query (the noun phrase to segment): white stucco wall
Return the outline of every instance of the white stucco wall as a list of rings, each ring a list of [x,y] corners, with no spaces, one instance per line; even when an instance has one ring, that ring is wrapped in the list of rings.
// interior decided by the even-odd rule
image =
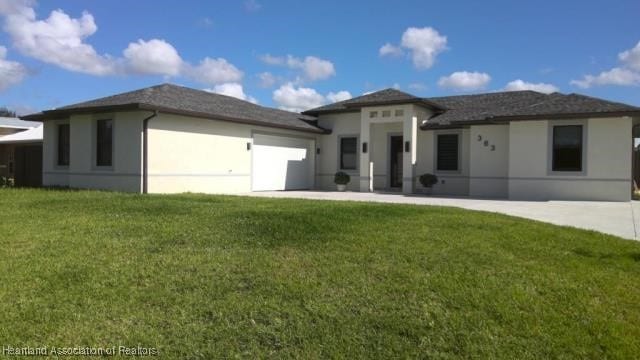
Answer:
[[[542,200],[594,200],[629,201],[631,196],[631,169],[632,123],[631,118],[599,118],[595,119],[550,121],[519,121],[510,123],[509,195],[510,199]],[[574,174],[558,174],[550,171],[550,124],[586,123],[586,132],[584,173]]]
[[[320,149],[320,153],[317,157],[316,187],[320,189],[331,190],[335,190],[335,185],[333,179],[336,172],[339,171],[338,155],[339,139],[342,136],[358,136],[358,160],[356,161],[359,169],[360,161],[360,112],[354,112],[350,113],[345,113],[321,115],[318,120],[319,127],[332,130],[332,133],[327,135],[320,135],[318,138],[318,146]],[[359,170],[351,170],[346,171],[351,177],[351,181],[346,188],[351,191],[359,191]]]
[[[483,125],[470,127],[469,144],[469,195],[475,197],[508,198],[509,154],[509,124],[503,125]]]
[[[62,120],[51,120],[43,122],[43,186],[54,186],[69,187],[69,173],[68,168],[61,168],[57,166],[57,133],[58,125],[70,123],[68,119]]]
[[[335,189],[333,178],[335,172],[339,171],[339,139],[344,136],[358,136],[358,170],[345,171],[351,176],[351,182],[348,186],[349,191],[360,191],[361,167],[365,164],[361,145],[363,137],[361,132],[362,121],[369,127],[368,160],[373,166],[373,189],[378,190],[389,189],[389,147],[388,141],[389,134],[403,135],[405,125],[420,116],[427,117],[429,112],[411,104],[403,105],[395,105],[368,107],[364,107],[357,112],[330,114],[319,115],[319,125],[324,128],[333,130],[330,135],[322,135],[317,139],[322,152],[318,157],[318,164],[317,183],[319,188],[329,190]],[[411,154],[406,153],[402,162],[412,161]],[[383,117],[383,111],[389,111],[391,116]],[[376,118],[370,118],[370,112],[377,112]],[[403,114],[396,117],[396,110],[402,110]],[[403,168],[403,163],[398,165]]]
[[[141,153],[142,119],[150,114],[147,112],[122,112],[118,113],[109,113],[74,115],[70,119],[46,121],[44,125],[43,168],[43,185],[48,186],[67,186],[75,188],[101,189],[134,192],[141,192]],[[113,119],[113,153],[112,158],[113,166],[108,168],[95,167],[96,137],[95,132],[96,122],[101,119]],[[57,167],[57,125],[62,123],[70,123],[70,163],[68,167]]]
[[[253,143],[253,133],[257,132],[265,134],[300,137],[315,140],[316,134],[241,124],[230,122],[196,118],[167,114],[160,114],[148,123],[148,158],[149,164],[148,193],[170,193],[191,192],[214,193],[235,193],[251,191],[251,172],[252,150],[247,150],[247,143]],[[312,147],[309,152],[313,162],[315,154]]]

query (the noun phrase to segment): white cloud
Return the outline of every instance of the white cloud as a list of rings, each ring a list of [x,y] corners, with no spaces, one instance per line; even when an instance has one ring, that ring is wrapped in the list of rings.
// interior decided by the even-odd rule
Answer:
[[[134,73],[143,74],[157,74],[175,76],[181,73],[183,65],[183,61],[175,48],[170,44],[163,40],[153,39],[149,41],[139,40],[135,43],[130,43],[123,53],[127,63],[128,68]]]
[[[7,49],[3,46],[0,46],[0,91],[4,91],[11,86],[19,83],[26,77],[27,73],[27,69],[21,64],[17,62],[13,61],[6,60]]]
[[[214,21],[209,17],[204,17],[202,18],[201,18],[196,22],[197,26],[204,28],[210,28],[214,26]]]
[[[305,75],[308,79],[312,81],[325,79],[335,75],[335,69],[333,63],[327,60],[322,59],[312,56],[307,56],[303,61],[293,58],[289,59],[290,66],[294,67],[298,67],[303,70]]]
[[[602,72],[597,75],[586,75],[580,80],[572,80],[570,83],[582,88],[589,88],[593,86],[600,85],[636,86],[640,85],[640,73],[624,68],[617,67],[610,70]]]
[[[259,86],[263,88],[269,88],[273,86],[274,86],[277,81],[277,79],[274,75],[269,72],[264,72],[257,75],[259,79]]]
[[[315,89],[300,87],[296,88],[292,83],[288,83],[281,86],[281,87],[274,91],[273,96],[273,100],[278,104],[279,108],[288,111],[299,112],[316,107],[324,105],[326,101],[324,96],[318,93]]]
[[[246,0],[244,3],[245,10],[249,12],[255,12],[261,9],[262,7],[262,5],[255,0]]]
[[[419,91],[423,91],[427,89],[427,87],[424,83],[418,82],[414,83],[412,83],[408,85],[408,88],[412,90]]]
[[[325,96],[319,93],[314,88],[301,87],[297,87],[292,83],[288,83],[273,91],[273,100],[277,103],[279,108],[287,111],[300,112],[323,105],[329,102],[343,101],[351,98],[351,94],[346,91],[331,92]]]
[[[283,57],[274,56],[269,54],[265,54],[265,55],[260,56],[260,60],[269,65],[283,65],[286,63],[286,59]]]
[[[431,68],[436,60],[437,55],[447,49],[447,37],[442,35],[436,30],[430,27],[419,28],[413,27],[408,27],[402,35],[400,46],[396,46],[389,43],[382,46],[379,50],[380,56],[386,56],[390,55],[397,56],[403,53],[401,47],[407,49],[415,67],[421,70]]]
[[[640,40],[634,48],[627,50],[623,52],[618,55],[619,60],[627,67],[636,71],[640,71]]]
[[[254,103],[258,103],[256,99],[244,93],[243,86],[238,83],[225,83],[217,85],[211,89],[204,89],[210,92],[229,96]]]
[[[285,66],[291,69],[301,70],[305,79],[310,81],[323,80],[335,75],[335,67],[331,61],[312,56],[307,56],[303,59],[288,55],[285,57],[274,56],[267,54],[260,57],[262,61],[269,65],[281,66]]]
[[[435,61],[437,55],[446,49],[447,42],[447,38],[439,34],[438,31],[430,27],[420,28],[409,27],[404,33],[402,37],[401,45],[411,51],[411,55],[414,65],[419,69],[427,69],[431,67]]]
[[[640,41],[632,49],[626,50],[618,54],[618,58],[621,64],[621,66],[604,71],[597,75],[586,74],[581,80],[572,80],[570,84],[583,88],[589,88],[593,86],[607,85],[628,86],[640,86]]]
[[[162,39],[139,40],[128,45],[121,58],[100,54],[85,40],[98,30],[93,16],[85,10],[80,18],[72,18],[61,10],[53,10],[47,19],[38,20],[34,9],[35,1],[25,0],[0,0],[0,13],[5,19],[4,29],[11,37],[13,45],[22,54],[67,70],[95,75],[132,74],[148,75],[153,74],[169,76],[185,76],[206,84],[213,85],[240,81],[244,75],[240,70],[223,58],[205,58],[197,65],[191,65],[183,60],[176,49],[169,43]]]
[[[379,55],[382,56],[402,56],[405,52],[398,46],[393,45],[389,43],[385,43],[379,50]]]
[[[210,85],[217,84],[238,82],[242,80],[243,72],[223,58],[217,58],[217,59],[206,57],[196,66],[191,66],[186,72],[189,77],[196,81]]]
[[[461,91],[470,91],[482,89],[486,87],[492,78],[487,73],[473,72],[461,71],[459,72],[455,72],[448,76],[442,77],[439,79],[438,84],[441,87]]]
[[[9,34],[15,47],[22,53],[41,61],[53,64],[68,70],[97,75],[107,75],[115,72],[115,62],[108,56],[98,54],[92,46],[83,41],[94,33],[98,30],[93,17],[89,12],[84,12],[80,18],[71,18],[61,10],[53,10],[46,20],[37,20],[35,11],[30,6],[32,2],[22,2],[10,4],[12,0],[1,0],[0,10],[5,16],[4,30]]]
[[[334,92],[330,92],[326,97],[329,102],[337,102],[347,100],[352,98],[353,97],[350,92],[346,91],[342,90],[344,91],[339,91],[335,93]]]
[[[0,0],[0,15],[5,15],[22,13],[26,13],[35,4],[35,0]]]
[[[526,82],[520,79],[512,81],[507,84],[504,89],[506,91],[512,91],[531,90],[547,94],[559,91],[557,87],[551,84],[545,83],[534,83]]]

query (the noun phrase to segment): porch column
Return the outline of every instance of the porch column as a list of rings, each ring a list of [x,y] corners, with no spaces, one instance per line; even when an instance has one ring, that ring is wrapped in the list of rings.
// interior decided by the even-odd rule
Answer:
[[[416,161],[417,125],[417,117],[414,110],[408,113],[403,121],[403,176],[402,189],[404,194],[411,194],[415,192],[415,186],[414,175]]]
[[[360,176],[359,187],[360,192],[373,192],[372,183],[373,176],[371,172],[372,168],[370,161],[370,152],[371,148],[370,139],[370,121],[366,111],[361,111],[361,122],[360,139],[357,151],[360,156],[359,171]],[[366,144],[366,152],[363,151]]]

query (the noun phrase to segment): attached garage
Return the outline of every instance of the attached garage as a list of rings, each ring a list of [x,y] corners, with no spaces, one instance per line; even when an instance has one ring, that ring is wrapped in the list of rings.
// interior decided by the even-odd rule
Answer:
[[[315,141],[309,138],[280,136],[263,134],[254,134],[253,139],[252,178],[252,191],[288,190],[300,190],[313,188],[314,182],[314,155]]]

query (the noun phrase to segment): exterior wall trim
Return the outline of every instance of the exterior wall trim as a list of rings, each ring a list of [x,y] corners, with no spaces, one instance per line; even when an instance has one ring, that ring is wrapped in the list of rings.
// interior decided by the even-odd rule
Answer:
[[[60,121],[54,123],[55,129],[54,144],[53,169],[64,171],[68,171],[70,167],[71,163],[71,132],[71,127],[69,119],[64,120]],[[69,125],[69,165],[59,165],[58,153],[59,147],[59,137],[60,125]],[[43,162],[46,160],[43,156]]]
[[[462,174],[462,146],[463,138],[462,129],[449,129],[447,130],[438,130],[434,131],[433,146],[433,168],[434,174],[440,174],[444,175],[453,174]],[[437,158],[438,156],[438,135],[447,135],[449,134],[454,134],[458,135],[458,170],[454,171],[438,170]]]
[[[358,172],[360,169],[361,149],[360,134],[343,134],[337,136],[337,154],[336,171],[353,172]],[[356,140],[356,169],[341,169],[341,142],[342,138],[350,138],[355,136]],[[371,149],[368,149],[369,154]],[[369,146],[370,148],[370,143]]]
[[[249,173],[234,174],[234,173],[228,174],[230,173],[151,173],[147,176],[156,177],[245,177],[252,175]]]
[[[125,177],[142,176],[142,173],[125,173],[103,172],[98,171],[96,172],[78,172],[56,171],[44,171],[43,174],[50,175],[58,175],[81,176],[102,176],[121,177]]]
[[[575,120],[548,120],[547,139],[547,175],[552,177],[561,176],[575,176],[573,177],[587,176],[588,171],[588,119],[577,119]],[[570,126],[573,125],[582,125],[582,155],[582,171],[553,171],[552,167],[553,165],[553,130],[555,126]]]
[[[117,123],[115,114],[99,114],[92,117],[91,120],[91,136],[90,143],[92,148],[91,153],[91,170],[98,172],[112,172],[115,170],[116,160],[115,152],[116,148],[116,131]],[[112,137],[111,160],[111,166],[97,166],[97,145],[98,141],[97,136],[97,123],[101,120],[111,120],[112,124]]]

